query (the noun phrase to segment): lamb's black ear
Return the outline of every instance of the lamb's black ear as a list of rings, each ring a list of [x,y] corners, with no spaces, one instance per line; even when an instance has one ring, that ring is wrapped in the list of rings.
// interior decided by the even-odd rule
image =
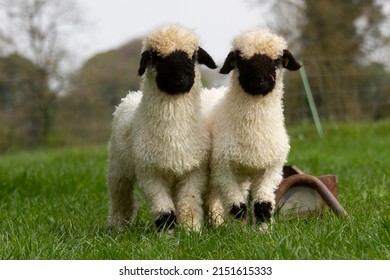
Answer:
[[[151,55],[150,51],[144,51],[141,56],[140,62],[140,66],[138,70],[138,75],[141,76],[143,75],[146,69],[147,65],[147,64],[151,59]]]
[[[291,71],[295,71],[300,69],[301,65],[302,64],[298,63],[289,50],[285,49],[283,51],[282,59],[281,57],[282,66],[287,69]]]
[[[220,73],[222,74],[226,74],[231,73],[229,72],[235,68],[236,57],[235,56],[235,52],[231,51],[228,55],[221,69],[220,68]]]
[[[203,64],[207,66],[209,68],[213,69],[217,68],[217,66],[212,58],[203,48],[199,47],[198,51],[197,52],[197,59],[199,64]]]

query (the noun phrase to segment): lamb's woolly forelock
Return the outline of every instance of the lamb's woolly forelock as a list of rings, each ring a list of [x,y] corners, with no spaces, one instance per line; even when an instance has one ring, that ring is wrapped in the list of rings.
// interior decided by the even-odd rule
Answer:
[[[250,59],[253,55],[258,54],[268,55],[271,59],[276,59],[283,55],[283,50],[287,48],[287,43],[285,39],[272,33],[269,29],[261,29],[259,30],[251,30],[243,33],[236,37],[233,42],[233,50],[239,50],[242,57],[246,59]]]
[[[143,51],[148,50],[152,50],[158,52],[161,57],[165,57],[176,50],[180,50],[185,52],[189,57],[193,56],[194,52],[198,50],[199,43],[199,39],[192,30],[185,28],[178,24],[175,25],[167,26],[158,29],[149,36],[145,40],[143,44]]]

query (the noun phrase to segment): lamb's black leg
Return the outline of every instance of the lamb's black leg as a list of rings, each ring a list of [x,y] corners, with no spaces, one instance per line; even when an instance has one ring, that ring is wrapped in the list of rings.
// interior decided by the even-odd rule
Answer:
[[[247,210],[247,205],[244,203],[240,203],[240,205],[238,206],[234,204],[233,205],[230,211],[230,214],[234,216],[237,219],[244,219],[246,218]]]
[[[271,202],[255,202],[254,207],[254,213],[256,218],[256,222],[260,224],[270,220],[272,215],[272,212],[273,208]]]
[[[155,221],[155,225],[158,231],[166,230],[170,230],[174,229],[176,221],[176,216],[174,212],[172,211],[168,213],[161,213]]]

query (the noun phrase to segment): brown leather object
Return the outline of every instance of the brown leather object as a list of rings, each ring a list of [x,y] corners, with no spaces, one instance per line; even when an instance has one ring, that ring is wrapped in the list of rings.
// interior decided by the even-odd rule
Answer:
[[[275,192],[276,198],[276,208],[279,208],[285,194],[291,189],[295,187],[308,187],[313,189],[320,195],[321,199],[321,204],[320,208],[324,208],[330,207],[337,215],[344,217],[348,215],[344,208],[341,205],[338,200],[338,187],[337,176],[333,175],[314,176],[307,174],[303,173],[298,167],[294,166],[285,166],[283,170],[284,176],[283,180]],[[323,209],[316,209],[321,210]]]

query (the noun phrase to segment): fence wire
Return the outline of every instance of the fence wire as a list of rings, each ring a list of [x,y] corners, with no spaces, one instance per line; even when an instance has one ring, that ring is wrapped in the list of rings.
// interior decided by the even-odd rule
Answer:
[[[359,121],[376,120],[390,117],[390,75],[381,65],[377,64],[366,66],[353,65],[350,61],[342,59],[322,60],[307,60],[303,61],[314,100],[315,105],[321,121]],[[312,121],[312,116],[304,87],[300,73],[295,72],[293,73],[287,73],[285,77],[285,111],[287,123],[298,123]]]

